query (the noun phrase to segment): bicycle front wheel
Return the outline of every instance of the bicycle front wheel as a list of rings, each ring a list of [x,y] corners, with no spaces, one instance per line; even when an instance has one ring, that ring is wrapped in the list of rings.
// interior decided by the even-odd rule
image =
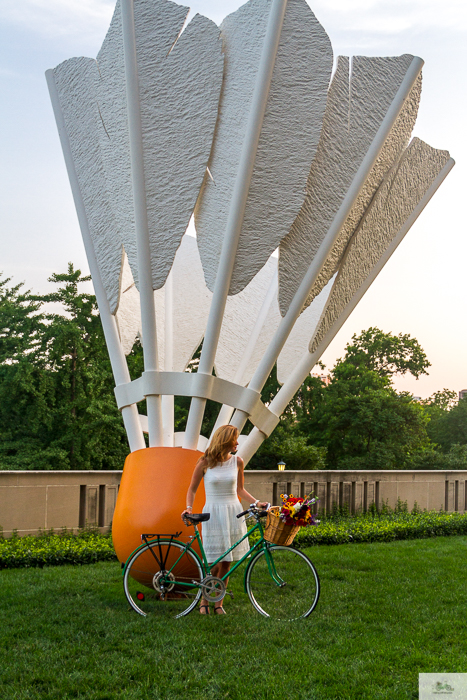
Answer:
[[[245,573],[245,583],[246,591],[253,606],[262,615],[280,620],[291,620],[308,617],[317,605],[320,590],[319,577],[312,563],[307,556],[298,550],[284,546],[274,545],[261,550],[251,562]]]
[[[200,584],[204,576],[200,560],[191,550],[186,550],[182,543],[167,540],[153,541],[134,553],[126,565],[123,580],[125,595],[132,608],[142,616],[154,613],[178,618],[191,612],[196,606],[201,596]]]

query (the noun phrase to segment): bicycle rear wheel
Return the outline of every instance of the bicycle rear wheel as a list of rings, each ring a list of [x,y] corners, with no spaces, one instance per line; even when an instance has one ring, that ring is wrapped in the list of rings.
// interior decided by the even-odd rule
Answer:
[[[162,614],[177,618],[187,614],[195,608],[201,596],[200,584],[204,576],[200,560],[194,552],[186,550],[182,543],[167,540],[153,541],[133,554],[126,565],[123,580],[125,595],[132,608],[141,615],[146,616],[152,613]]]
[[[273,545],[261,550],[251,562],[245,573],[245,585],[247,593],[253,606],[262,615],[280,620],[293,620],[309,616],[316,606],[319,598],[320,587],[318,575],[312,563],[305,554],[295,549],[278,545]]]

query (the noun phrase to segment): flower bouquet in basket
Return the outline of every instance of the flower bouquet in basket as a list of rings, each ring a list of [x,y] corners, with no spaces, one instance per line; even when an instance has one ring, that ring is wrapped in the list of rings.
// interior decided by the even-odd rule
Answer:
[[[317,525],[319,522],[311,512],[311,506],[315,504],[319,499],[311,494],[305,498],[301,498],[285,494],[281,494],[282,506],[272,506],[268,511],[267,522],[264,534],[264,538],[268,541],[273,543],[287,546],[291,544],[295,536],[301,527]]]

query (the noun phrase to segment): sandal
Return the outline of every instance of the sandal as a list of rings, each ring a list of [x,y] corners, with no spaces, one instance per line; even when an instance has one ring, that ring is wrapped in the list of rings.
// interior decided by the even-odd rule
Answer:
[[[214,613],[218,615],[226,615],[226,613],[224,609],[222,606],[214,607]]]
[[[209,605],[204,604],[199,606],[200,614],[205,615],[209,615],[210,613]],[[207,612],[203,613],[201,613],[202,608],[203,609],[207,609]]]

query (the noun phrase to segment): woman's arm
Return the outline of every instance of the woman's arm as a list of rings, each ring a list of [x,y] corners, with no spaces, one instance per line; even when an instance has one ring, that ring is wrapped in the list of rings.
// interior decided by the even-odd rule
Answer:
[[[244,487],[244,463],[242,458],[238,457],[237,458],[238,475],[237,478],[237,495],[242,499],[246,500],[251,504],[255,503],[260,508],[266,508],[268,504],[267,502],[260,502],[251,495]]]
[[[188,489],[186,499],[186,506],[185,510],[181,513],[182,519],[185,514],[191,514],[195,496],[198,488],[204,475],[206,464],[203,456],[197,463],[194,470],[192,477],[191,482]]]

